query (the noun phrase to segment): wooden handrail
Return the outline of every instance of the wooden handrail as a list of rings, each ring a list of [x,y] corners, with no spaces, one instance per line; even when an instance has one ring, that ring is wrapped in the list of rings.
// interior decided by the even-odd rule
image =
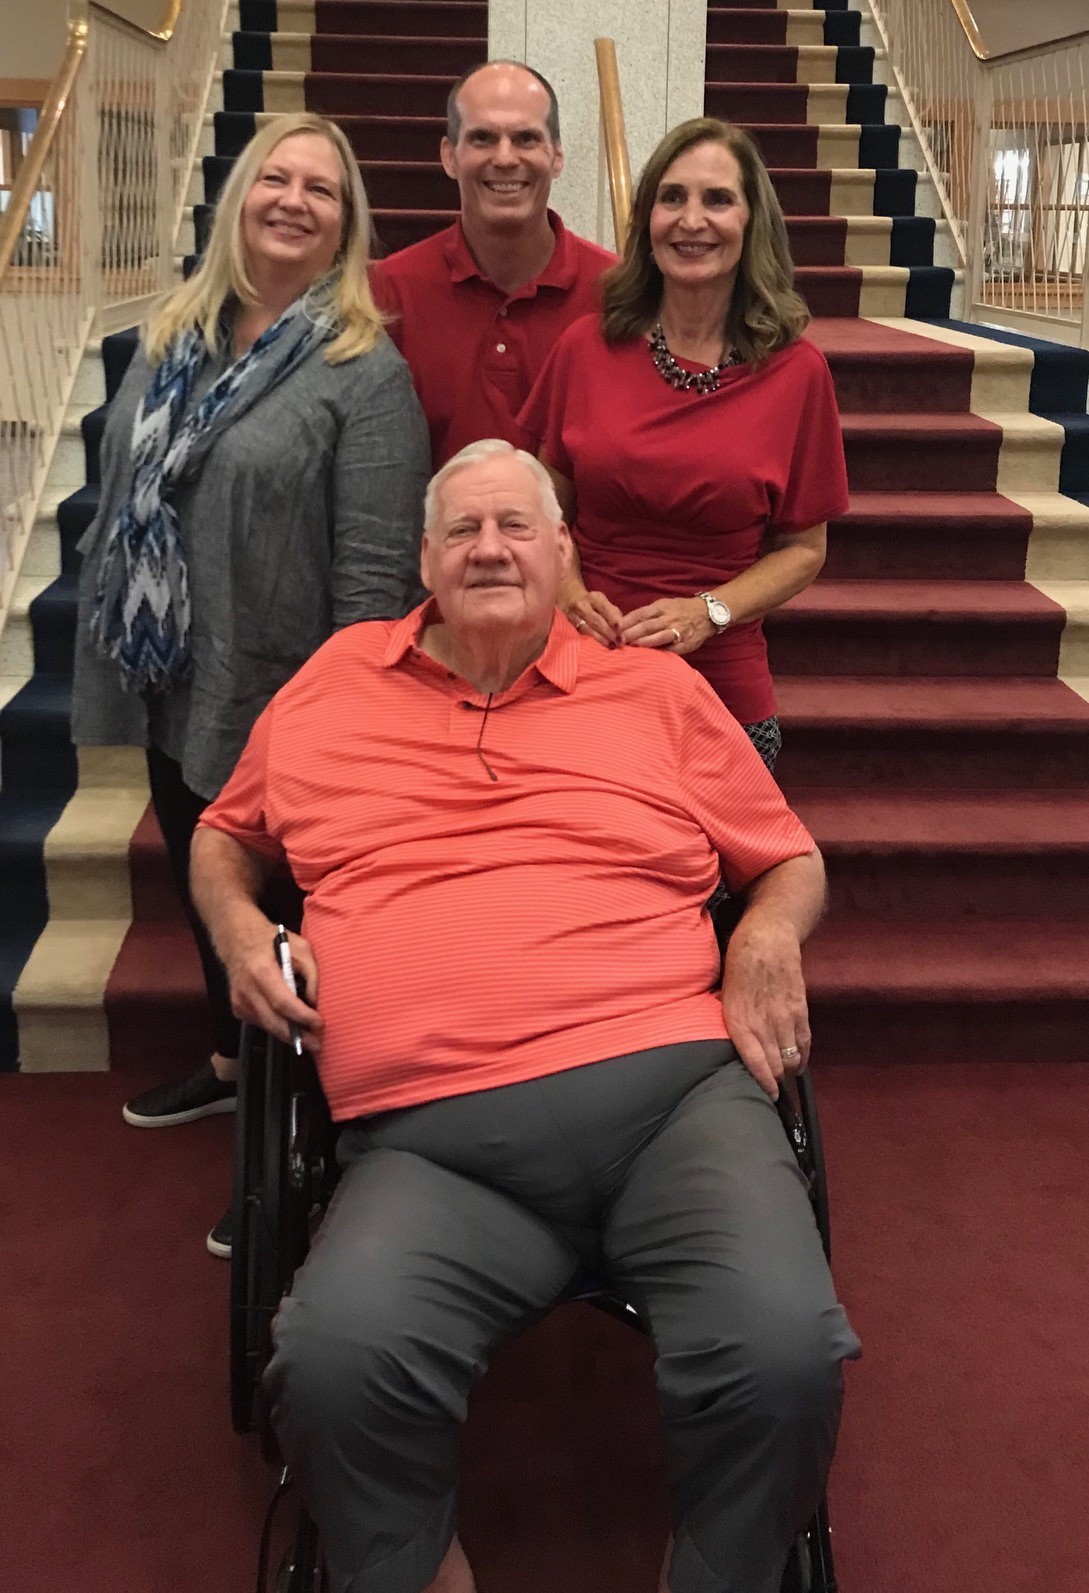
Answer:
[[[949,0],[974,54],[981,61],[990,64],[1028,58],[1033,55],[1045,53],[1057,47],[1066,47],[1080,39],[1089,40],[1089,29],[1080,28],[1058,37],[1004,51],[994,51],[987,46],[968,0]]]
[[[0,280],[2,280],[14,254],[58,128],[61,116],[68,102],[87,49],[88,21],[85,13],[74,16],[69,25],[65,57],[43,104],[37,127],[12,187],[10,201],[0,220]]]
[[[988,51],[967,0],[951,0],[952,6],[971,47],[978,59],[983,60],[987,59]]]
[[[599,37],[594,40],[598,77],[602,128],[613,218],[615,246],[618,253],[623,253],[631,216],[631,176],[615,43],[612,38]]]

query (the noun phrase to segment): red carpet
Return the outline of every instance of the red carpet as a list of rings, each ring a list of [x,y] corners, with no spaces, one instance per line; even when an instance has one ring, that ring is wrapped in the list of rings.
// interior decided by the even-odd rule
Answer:
[[[866,1353],[848,1372],[847,1412],[832,1492],[832,1517],[842,1593],[1086,1593],[1084,1481],[1089,1465],[1089,1365],[1082,1350],[1089,1298],[1083,1123],[1089,1113],[1089,1072],[1046,1064],[1015,1066],[890,1066],[877,1030],[874,1066],[824,1067],[817,1078],[831,1165],[836,1276]],[[0,1447],[0,1587],[7,1593],[238,1593],[252,1587],[258,1526],[272,1481],[253,1444],[230,1433],[226,1397],[227,1267],[205,1255],[202,1238],[227,1197],[231,1123],[221,1118],[174,1131],[138,1132],[122,1125],[119,1105],[138,1081],[108,1075],[0,1078],[0,1106],[6,1130],[2,1321],[6,1400]],[[583,1306],[558,1313],[506,1351],[476,1397],[464,1448],[464,1537],[479,1566],[480,1593],[651,1593],[666,1516],[647,1347],[636,1335]]]

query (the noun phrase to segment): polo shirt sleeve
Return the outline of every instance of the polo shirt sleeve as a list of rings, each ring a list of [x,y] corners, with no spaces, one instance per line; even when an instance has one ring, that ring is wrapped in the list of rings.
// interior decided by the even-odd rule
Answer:
[[[255,723],[235,770],[218,796],[201,814],[198,825],[223,832],[251,851],[270,861],[278,862],[284,859],[285,853],[279,839],[270,832],[268,818],[269,749],[272,735],[275,700],[266,707]]]
[[[404,322],[403,307],[396,277],[386,269],[384,262],[373,262],[369,272],[369,282],[376,305],[387,319],[386,330],[398,351],[403,353],[403,334]]]
[[[745,732],[703,678],[690,668],[684,686],[679,742],[680,784],[686,806],[718,852],[728,887],[735,894],[771,868],[795,856],[808,855],[816,848],[812,837],[791,809]]]
[[[560,474],[570,479],[574,476],[574,467],[564,441],[564,422],[568,408],[574,361],[571,335],[581,323],[575,323],[554,347],[544,364],[517,419],[517,424],[523,435],[523,447],[542,458]]]
[[[795,368],[800,389],[796,409],[797,418],[785,482],[779,502],[773,506],[769,524],[774,530],[787,533],[803,531],[845,513],[849,500],[842,432],[832,376],[823,355],[813,344],[800,343]]]

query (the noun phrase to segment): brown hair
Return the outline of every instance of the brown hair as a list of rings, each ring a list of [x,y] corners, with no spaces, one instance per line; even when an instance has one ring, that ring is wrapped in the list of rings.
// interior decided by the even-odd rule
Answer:
[[[757,365],[799,337],[810,319],[808,309],[793,287],[793,267],[783,214],[765,166],[752,139],[742,129],[711,117],[688,119],[666,134],[646,163],[637,187],[623,258],[603,276],[603,333],[610,344],[649,333],[660,313],[663,280],[650,248],[649,221],[664,174],[678,157],[701,143],[714,142],[728,150],[737,160],[750,213],[735,285],[724,328],[725,338],[747,363]]]

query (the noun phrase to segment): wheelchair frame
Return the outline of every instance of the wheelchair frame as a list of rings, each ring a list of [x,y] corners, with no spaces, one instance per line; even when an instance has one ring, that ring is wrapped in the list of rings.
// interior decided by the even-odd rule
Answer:
[[[234,1178],[230,1305],[230,1392],[232,1425],[239,1435],[258,1430],[263,1454],[282,1473],[262,1537],[257,1590],[265,1593],[271,1517],[290,1480],[281,1460],[260,1382],[272,1352],[272,1323],[277,1310],[308,1250],[313,1216],[326,1208],[339,1175],[335,1158],[336,1131],[311,1060],[263,1032],[244,1025],[240,1052]],[[831,1256],[827,1179],[819,1121],[811,1078],[807,1071],[781,1092],[777,1109],[805,1179],[825,1254]],[[781,1593],[837,1593],[826,1500],[822,1501],[811,1522],[794,1543],[781,1586]],[[300,1506],[293,1548],[277,1576],[276,1593],[321,1593],[326,1585],[317,1530],[304,1504]],[[582,1280],[561,1300],[585,1300],[644,1333],[647,1327],[604,1279]]]

